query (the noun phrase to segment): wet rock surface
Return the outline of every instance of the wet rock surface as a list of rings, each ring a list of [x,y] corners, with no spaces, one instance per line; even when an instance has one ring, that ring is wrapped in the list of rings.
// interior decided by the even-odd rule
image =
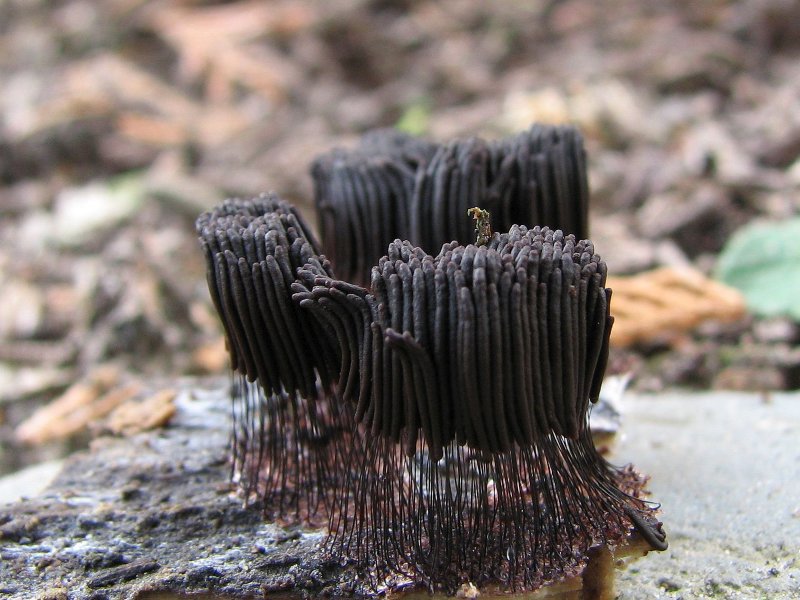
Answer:
[[[360,588],[348,571],[326,560],[319,548],[321,533],[303,532],[263,523],[258,510],[244,509],[231,484],[227,458],[228,422],[227,384],[223,381],[211,389],[185,389],[177,399],[179,410],[172,427],[127,438],[100,438],[88,452],[74,456],[42,496],[0,507],[0,598],[27,599],[36,597],[109,599],[146,597],[148,593],[181,593],[212,592],[220,597],[248,598],[289,591],[298,595],[324,594],[334,596],[356,593]]]

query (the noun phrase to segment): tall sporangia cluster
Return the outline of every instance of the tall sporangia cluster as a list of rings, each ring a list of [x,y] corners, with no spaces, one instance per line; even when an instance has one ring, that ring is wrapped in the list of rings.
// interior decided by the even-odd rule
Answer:
[[[330,264],[319,253],[318,244],[295,208],[274,196],[263,196],[250,200],[229,200],[197,219],[197,230],[206,259],[208,284],[214,306],[221,317],[233,371],[238,375],[234,397],[233,468],[247,497],[261,496],[267,516],[278,518],[309,518],[326,502],[339,478],[330,468],[342,457],[337,453],[353,428],[337,415],[347,407],[331,402],[333,381],[337,381],[339,358],[335,341],[320,333],[317,321],[291,299],[298,268],[322,276],[332,276]]]
[[[475,138],[436,145],[394,132],[379,131],[366,135],[356,149],[348,151],[337,149],[316,159],[312,166],[316,205],[320,218],[323,245],[339,276],[345,280],[365,284],[369,281],[370,268],[393,239],[409,240],[415,245],[433,252],[451,240],[468,241],[473,232],[467,209],[478,205],[492,213],[494,229],[502,231],[516,223],[549,226],[573,234],[582,239],[588,236],[588,185],[582,136],[574,127],[533,125],[529,130],[502,140],[490,142]]]
[[[535,127],[521,136],[493,144],[472,140],[437,147],[395,133],[373,132],[355,152],[336,151],[315,162],[314,171],[323,226],[339,266],[357,282],[339,280],[294,208],[272,196],[226,202],[197,221],[207,259],[211,293],[224,325],[233,368],[242,383],[234,399],[234,463],[247,494],[258,494],[269,517],[310,519],[319,511],[329,519],[328,549],[373,575],[402,574],[433,588],[452,592],[464,583],[498,583],[510,589],[529,590],[581,571],[592,546],[620,544],[634,528],[654,549],[665,549],[665,537],[642,495],[643,478],[630,469],[612,468],[595,450],[588,425],[589,405],[597,400],[607,358],[612,318],[605,266],[590,241],[544,226],[509,225],[483,245],[467,244],[467,207],[491,206],[501,218],[548,218],[554,227],[586,231],[586,195],[583,151],[578,134],[570,128]],[[411,241],[381,239],[399,230],[442,249],[434,256]]]

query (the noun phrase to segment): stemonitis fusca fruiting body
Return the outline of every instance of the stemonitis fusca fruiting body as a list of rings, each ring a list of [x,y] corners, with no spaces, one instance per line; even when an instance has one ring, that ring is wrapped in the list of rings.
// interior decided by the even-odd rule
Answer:
[[[297,269],[320,276],[332,277],[331,265],[320,255],[317,243],[295,208],[271,195],[249,200],[229,200],[198,218],[197,229],[207,262],[207,277],[212,300],[222,320],[233,372],[238,374],[234,404],[233,465],[246,496],[260,496],[266,515],[275,518],[308,518],[315,515],[339,480],[331,470],[352,429],[351,420],[340,414],[348,406],[332,401],[332,385],[338,378],[340,357],[332,339],[320,334],[316,319],[292,300],[291,286],[296,282]]]
[[[226,202],[198,220],[198,230],[208,260],[209,288],[224,325],[233,368],[242,382],[235,401],[234,458],[246,492],[260,494],[269,516],[306,518],[321,510],[329,519],[329,550],[375,575],[401,573],[432,588],[452,592],[466,581],[528,591],[581,571],[593,547],[618,545],[634,530],[655,549],[666,548],[665,537],[651,507],[641,499],[644,478],[630,468],[611,467],[594,448],[588,425],[590,404],[597,399],[609,350],[611,290],[605,288],[606,266],[585,238],[587,194],[582,144],[575,129],[540,127],[495,145],[474,140],[435,146],[392,133],[372,133],[353,154],[338,151],[317,161],[314,168],[325,239],[334,245],[336,261],[356,282],[339,279],[295,209],[272,196]],[[553,226],[502,225],[502,233],[484,233],[478,244],[467,243],[473,232],[468,208],[490,205],[504,218],[541,219]],[[384,236],[396,236],[384,242],[382,257],[370,255]],[[416,241],[401,241],[397,233],[407,231]],[[434,257],[423,249],[435,244],[441,248]],[[359,275],[373,262],[369,277]]]
[[[320,220],[323,246],[339,277],[349,282],[368,284],[371,266],[385,253],[387,244],[395,239],[407,240],[430,252],[438,251],[442,244],[455,240],[465,243],[473,239],[471,221],[467,215],[468,208],[480,206],[492,213],[495,230],[505,231],[513,224],[549,226],[583,239],[588,236],[588,185],[582,136],[575,127],[534,125],[528,131],[491,143],[475,137],[437,145],[393,131],[380,130],[365,135],[355,150],[336,149],[317,158],[312,165],[316,205]]]

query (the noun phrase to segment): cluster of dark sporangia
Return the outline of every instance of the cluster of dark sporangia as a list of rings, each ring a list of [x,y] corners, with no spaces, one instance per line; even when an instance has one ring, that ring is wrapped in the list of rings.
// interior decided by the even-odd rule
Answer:
[[[395,239],[410,240],[414,245],[432,251],[453,240],[466,242],[473,233],[467,210],[477,205],[492,213],[494,229],[505,232],[512,224],[533,224],[560,229],[581,239],[588,236],[588,185],[582,136],[574,127],[533,125],[528,131],[491,143],[476,137],[437,145],[394,132],[379,131],[366,135],[356,149],[348,151],[337,149],[316,159],[312,166],[316,204],[320,219],[323,246],[339,277],[352,282],[367,284],[372,264],[385,253],[386,244]]]
[[[329,549],[374,575],[403,574],[432,588],[453,592],[459,585],[497,583],[512,589],[532,589],[580,571],[592,546],[618,544],[634,529],[655,549],[666,548],[665,536],[641,496],[644,479],[630,468],[614,469],[595,451],[588,425],[589,404],[597,400],[606,362],[612,321],[605,266],[590,241],[543,226],[511,225],[481,245],[469,244],[467,204],[495,207],[504,217],[541,215],[537,207],[557,198],[552,224],[585,230],[585,174],[578,134],[571,129],[541,127],[490,148],[514,148],[495,171],[482,166],[461,171],[457,157],[474,166],[476,141],[435,147],[394,133],[372,133],[352,155],[340,150],[314,163],[317,183],[326,187],[321,208],[339,264],[351,275],[374,263],[367,288],[339,279],[294,208],[273,196],[228,201],[198,219],[198,231],[207,257],[209,288],[224,325],[233,369],[240,376],[234,398],[234,466],[248,496],[257,494],[270,518],[312,519],[319,512],[329,519]],[[379,240],[402,226],[429,242],[454,234],[462,241],[446,241],[434,257],[410,241],[389,240],[375,257]],[[425,179],[448,148],[450,182],[457,188],[470,172],[482,184],[466,185],[465,198]],[[582,160],[531,159],[531,139],[570,140],[568,154]],[[455,215],[452,202],[464,213],[457,221],[431,215]],[[502,186],[486,173],[505,173]],[[559,185],[542,184],[553,173]],[[519,164],[539,164],[539,169],[520,169]]]
[[[263,496],[265,513],[272,518],[302,518],[315,513],[342,477],[329,471],[341,457],[335,454],[339,446],[329,442],[350,434],[352,429],[345,418],[333,418],[347,407],[330,401],[333,382],[338,380],[340,358],[335,340],[320,334],[316,319],[292,300],[292,286],[297,280],[297,269],[327,277],[332,276],[331,266],[321,255],[311,232],[293,206],[271,195],[248,200],[229,200],[197,219],[197,230],[207,263],[207,277],[212,300],[223,324],[233,372],[239,375],[234,396],[233,468],[248,498],[254,495]]]

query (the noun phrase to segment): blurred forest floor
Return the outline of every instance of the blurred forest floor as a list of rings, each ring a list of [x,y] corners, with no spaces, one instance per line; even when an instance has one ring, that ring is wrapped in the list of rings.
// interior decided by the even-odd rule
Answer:
[[[659,266],[690,267],[710,275],[722,248],[734,230],[755,219],[785,220],[797,212],[800,195],[800,4],[787,0],[718,0],[700,3],[654,0],[473,2],[469,0],[196,1],[186,0],[0,0],[0,474],[85,444],[88,425],[145,393],[141,385],[189,374],[220,374],[227,369],[220,328],[211,307],[193,224],[197,215],[228,195],[248,196],[271,189],[308,210],[313,202],[308,166],[314,155],[351,141],[366,129],[393,125],[440,140],[456,136],[499,137],[525,128],[532,122],[576,122],[586,135],[593,195],[592,237],[613,274],[633,274]],[[643,391],[679,386],[771,390],[800,388],[800,333],[792,320],[747,317],[728,324],[710,322],[667,339],[658,336],[612,352],[612,371],[633,374],[632,385]],[[18,426],[36,409],[59,397],[63,410],[57,423]]]

